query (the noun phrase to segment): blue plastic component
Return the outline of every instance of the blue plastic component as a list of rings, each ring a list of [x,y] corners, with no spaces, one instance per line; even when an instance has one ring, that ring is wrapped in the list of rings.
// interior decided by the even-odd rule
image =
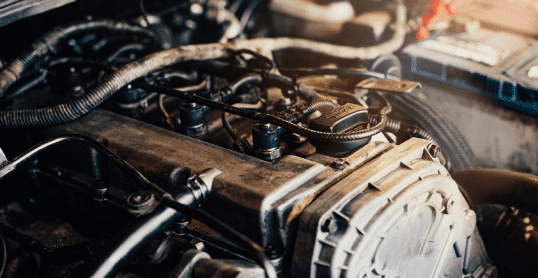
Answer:
[[[479,34],[471,34],[463,33],[433,37],[413,44],[402,50],[405,65],[411,73],[441,82],[450,84],[467,90],[485,95],[498,101],[504,105],[534,115],[538,115],[538,77],[530,77],[534,71],[538,71],[538,42],[517,35],[486,30],[481,30]]]

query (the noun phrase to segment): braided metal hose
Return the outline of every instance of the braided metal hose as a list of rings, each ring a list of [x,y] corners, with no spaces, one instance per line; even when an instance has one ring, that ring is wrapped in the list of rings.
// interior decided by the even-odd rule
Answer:
[[[415,95],[411,94],[392,94],[388,96],[393,105],[395,112],[408,119],[428,132],[444,151],[447,157],[449,157],[454,171],[462,170],[477,168],[477,160],[473,152],[465,139],[456,126],[449,120],[444,117],[426,102]]]

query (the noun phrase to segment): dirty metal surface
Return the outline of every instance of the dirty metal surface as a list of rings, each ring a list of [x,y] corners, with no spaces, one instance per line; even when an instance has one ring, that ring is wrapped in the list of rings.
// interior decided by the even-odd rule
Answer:
[[[16,203],[11,203],[4,209],[0,211],[0,223],[9,227],[14,228],[19,232],[35,239],[51,251],[64,246],[70,246],[89,240],[84,236],[74,227],[66,221],[55,216],[48,215],[39,217],[35,216],[31,217],[21,214],[21,207]],[[41,257],[29,252],[14,241],[7,237],[6,240],[10,254],[8,261],[4,278],[19,277],[36,277],[37,265],[43,265],[44,261]],[[71,273],[79,264],[75,263],[68,266],[48,266],[42,275],[48,277],[65,277]]]
[[[283,245],[286,240],[278,237],[287,235],[288,219],[289,215],[296,217],[314,197],[341,177],[350,173],[362,163],[389,148],[389,144],[381,143],[373,143],[349,158],[347,169],[336,171],[329,167],[330,161],[327,157],[310,160],[290,155],[284,157],[273,164],[230,150],[102,110],[97,110],[74,122],[49,129],[48,136],[57,136],[63,134],[83,134],[104,142],[110,149],[149,177],[159,177],[160,185],[170,188],[182,183],[176,176],[188,176],[210,168],[220,169],[223,173],[216,178],[210,200],[204,205],[204,209],[259,241],[265,246],[278,241]],[[282,227],[277,231],[271,230],[270,227]],[[165,184],[163,177],[167,177],[169,184]]]
[[[421,84],[416,82],[410,81],[399,81],[387,79],[378,79],[373,78],[369,79],[366,79],[355,86],[359,89],[363,89],[383,91],[387,92],[396,93],[409,93],[416,89],[421,87]]]
[[[293,277],[462,277],[470,273],[476,277],[496,277],[481,275],[496,271],[488,258],[475,227],[476,216],[469,207],[445,168],[429,154],[430,141],[413,138],[369,162],[328,189],[315,200],[301,215],[292,270]],[[467,260],[460,254],[473,254],[472,259]]]

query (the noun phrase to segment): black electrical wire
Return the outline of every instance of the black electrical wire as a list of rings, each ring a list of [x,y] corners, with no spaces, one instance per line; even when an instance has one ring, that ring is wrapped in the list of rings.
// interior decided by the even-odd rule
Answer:
[[[254,0],[249,3],[249,4],[245,9],[241,16],[240,21],[241,28],[239,33],[243,33],[251,17],[262,2],[262,0]]]
[[[145,9],[145,7],[144,0],[139,0],[139,7],[143,17],[146,23],[146,27],[150,28],[150,24],[148,20],[148,15]]]
[[[227,112],[223,112],[221,118],[223,125],[226,130],[235,142],[239,140],[239,138],[231,125],[227,116],[228,113]]]
[[[0,246],[1,250],[0,251],[2,255],[2,258],[0,262],[0,278],[2,277],[6,268],[7,264],[7,245],[4,237],[2,233],[0,231]]]
[[[315,140],[323,141],[344,142],[357,140],[372,136],[383,131],[388,119],[386,115],[382,113],[379,115],[380,119],[377,125],[365,130],[337,133],[323,132],[309,129],[295,124],[286,120],[270,114],[252,111],[247,109],[237,108],[224,103],[218,102],[205,98],[193,93],[186,93],[173,89],[154,85],[137,83],[143,89],[169,95],[194,103],[207,106],[211,108],[248,118],[262,122],[275,124],[287,130]]]
[[[207,60],[225,57],[229,54],[223,49],[221,45],[199,45],[191,47],[196,50],[184,50],[190,46],[180,48],[176,48],[151,54],[124,66],[104,78],[103,81],[93,87],[85,94],[80,97],[55,106],[35,109],[26,109],[7,111],[0,111],[0,128],[15,128],[44,127],[56,125],[74,120],[87,113],[102,103],[124,86],[138,78],[146,75],[151,72],[166,66],[184,61],[201,60]],[[0,75],[0,85],[3,83]]]
[[[131,44],[127,44],[120,47],[111,54],[106,58],[106,62],[110,63],[120,56],[124,53],[130,51],[135,51],[139,52],[144,50],[147,47],[143,44],[139,43],[129,43]]]
[[[254,256],[254,260],[261,265],[265,272],[267,278],[275,278],[277,277],[275,269],[271,262],[266,256],[262,248],[258,244],[210,214],[200,209],[184,205],[173,200],[172,197],[165,197],[161,199],[161,204],[174,209],[183,214],[199,221],[207,225],[223,235],[236,241],[249,250]]]
[[[250,73],[252,74],[247,74],[236,80],[227,85],[224,91],[222,91],[226,94],[223,94],[221,99],[224,103],[225,102],[229,100],[243,87],[248,84],[258,84],[262,82],[262,77],[258,74]]]
[[[238,10],[245,0],[237,0],[233,2],[229,8],[230,11],[235,14]]]
[[[163,73],[161,77],[162,81],[166,81],[172,78],[177,78],[182,79],[185,81],[189,81],[193,82],[197,80],[199,76],[198,72],[194,71],[190,72],[187,72],[176,70],[172,71]]]
[[[274,85],[278,87],[285,88],[292,88],[296,87],[298,93],[304,98],[308,100],[312,100],[316,97],[321,98],[326,98],[314,90],[306,85],[300,84],[294,84],[294,80],[289,77],[281,75],[268,73],[264,81],[270,85]]]
[[[257,84],[261,83],[263,79],[262,78],[259,74],[248,74],[229,84],[228,86],[231,91],[232,95],[236,93],[239,89],[248,84]]]
[[[105,70],[112,73],[113,69],[102,62],[86,60],[82,58],[76,57],[65,57],[50,61],[48,65],[49,68],[60,65],[64,64],[78,66],[87,66]],[[39,74],[29,81],[16,88],[11,92],[6,92],[6,100],[11,100],[27,92],[36,86],[45,81],[49,73],[49,69],[45,68],[39,68]],[[122,49],[120,48],[116,53],[117,52]]]
[[[239,89],[243,87],[248,84],[259,84],[264,79],[258,74],[248,74],[235,81],[228,85],[227,90],[228,88],[229,92],[225,97],[224,101],[228,100],[239,91]],[[221,118],[224,127],[233,139],[235,143],[239,138],[235,132],[229,121],[228,117],[227,112],[223,112]]]
[[[274,62],[270,59],[249,49],[242,49],[234,51],[230,54],[230,57],[235,57],[239,56],[243,59],[245,58],[241,56],[244,54],[248,54],[254,57],[256,61],[260,61],[262,66],[260,69],[265,71],[268,72],[274,69],[276,67],[275,66]]]
[[[29,81],[25,83],[17,88],[15,88],[13,92],[8,92],[10,93],[6,95],[6,100],[11,100],[18,96],[19,96],[25,93],[36,86],[45,81],[48,74],[48,70],[46,69],[40,69],[40,73]]]
[[[59,58],[51,61],[48,63],[48,67],[51,68],[59,65],[76,66],[82,66],[93,67],[104,70],[109,71],[113,71],[113,68],[103,62],[99,61],[89,60],[83,58],[77,57],[62,57],[64,58]]]
[[[64,136],[48,140],[34,146],[22,154],[12,160],[0,164],[0,179],[14,170],[20,165],[44,151],[52,147],[63,145],[69,143],[79,143],[87,146],[95,150],[107,158],[117,166],[132,177],[134,180],[142,186],[156,191],[163,195],[169,194],[167,192],[148,180],[135,168],[101,144],[93,139],[82,135],[66,135]]]
[[[0,98],[3,97],[7,89],[18,80],[22,77],[25,72],[38,60],[44,57],[51,52],[54,53],[58,52],[59,45],[62,40],[72,35],[85,32],[102,29],[118,32],[124,32],[133,34],[146,36],[158,41],[156,35],[151,31],[137,26],[133,26],[127,23],[110,20],[93,20],[74,23],[56,28],[42,37],[32,44],[32,48],[20,57],[13,61],[0,72]]]

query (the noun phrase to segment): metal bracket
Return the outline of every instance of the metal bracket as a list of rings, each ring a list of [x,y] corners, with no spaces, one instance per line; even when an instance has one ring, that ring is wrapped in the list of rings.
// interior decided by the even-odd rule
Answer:
[[[387,92],[400,93],[408,93],[412,92],[415,88],[421,88],[421,84],[417,82],[411,81],[403,81],[380,79],[371,78],[363,81],[356,85],[356,89],[360,89],[375,90]]]
[[[177,266],[172,272],[169,277],[178,278],[192,278],[192,271],[195,265],[199,260],[204,259],[211,259],[210,255],[202,251],[195,249],[191,249],[185,253],[181,260]]]

